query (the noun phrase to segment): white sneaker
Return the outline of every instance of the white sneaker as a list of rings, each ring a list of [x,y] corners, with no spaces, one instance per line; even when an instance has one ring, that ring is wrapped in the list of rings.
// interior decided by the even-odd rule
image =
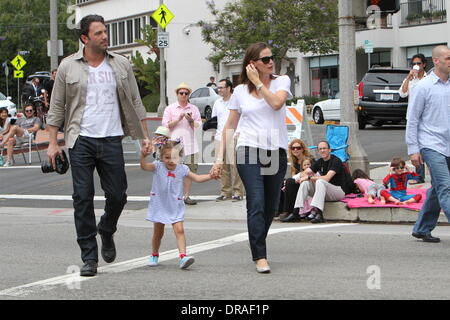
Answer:
[[[159,257],[157,256],[153,256],[152,254],[149,258],[147,265],[151,267],[159,266],[158,265],[158,261]]]
[[[180,261],[179,265],[180,269],[186,269],[195,262],[195,261],[194,257],[190,256],[185,256],[184,258],[180,259]]]
[[[8,167],[13,166],[11,165],[13,164],[8,161],[6,161],[3,166],[6,167]]]

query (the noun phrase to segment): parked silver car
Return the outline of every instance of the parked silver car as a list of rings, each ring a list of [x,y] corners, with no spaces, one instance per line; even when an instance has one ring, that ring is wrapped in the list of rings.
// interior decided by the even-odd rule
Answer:
[[[206,119],[211,119],[212,109],[215,101],[221,97],[217,94],[217,89],[210,87],[201,87],[196,90],[191,94],[189,99],[190,103],[198,107],[199,110],[202,117]]]
[[[16,117],[17,110],[16,108],[16,104],[15,104],[11,101],[11,97],[7,97],[2,93],[0,91],[0,107],[5,107],[8,109],[8,113],[10,117]]]

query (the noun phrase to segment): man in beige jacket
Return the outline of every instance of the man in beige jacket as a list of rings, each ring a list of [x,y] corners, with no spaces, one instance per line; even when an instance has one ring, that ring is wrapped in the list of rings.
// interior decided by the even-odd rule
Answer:
[[[80,272],[81,276],[96,276],[98,262],[97,231],[100,235],[102,242],[101,255],[108,264],[115,260],[116,252],[113,235],[117,229],[117,221],[127,201],[127,182],[121,141],[124,135],[142,139],[142,147],[148,150],[150,146],[145,118],[146,112],[139,94],[137,84],[130,63],[125,57],[107,51],[108,43],[107,31],[103,18],[97,15],[90,15],[83,18],[80,23],[80,38],[85,48],[63,60],[59,66],[51,98],[51,103],[46,125],[50,133],[50,141],[47,155],[55,168],[55,157],[62,154],[57,142],[58,128],[64,123],[65,142],[69,151],[73,183],[73,200],[77,240],[81,250],[81,257],[84,264]],[[93,200],[95,191],[93,173],[97,169],[106,200],[105,211],[97,227],[95,217]]]

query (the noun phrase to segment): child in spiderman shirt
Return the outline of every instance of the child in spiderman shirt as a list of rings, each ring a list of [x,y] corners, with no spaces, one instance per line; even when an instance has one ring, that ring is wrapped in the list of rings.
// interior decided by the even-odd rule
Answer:
[[[422,196],[419,194],[407,194],[406,190],[408,180],[413,180],[417,179],[418,175],[417,173],[409,171],[409,168],[405,165],[405,161],[400,158],[394,158],[391,162],[390,173],[383,179],[383,183],[387,188],[388,184],[390,187],[390,191],[382,190],[380,193],[381,196],[397,205],[406,205],[410,203],[419,202]]]

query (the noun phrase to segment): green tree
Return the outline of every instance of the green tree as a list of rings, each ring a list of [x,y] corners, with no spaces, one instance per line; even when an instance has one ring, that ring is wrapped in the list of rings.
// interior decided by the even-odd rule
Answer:
[[[292,50],[305,53],[324,54],[329,53],[338,49],[338,9],[336,0],[249,0],[231,1],[226,4],[222,10],[217,10],[214,0],[209,0],[207,4],[210,11],[215,18],[214,22],[199,21],[202,31],[203,40],[212,45],[213,51],[208,58],[211,63],[218,64],[221,60],[226,62],[242,58],[246,48],[253,43],[262,41],[268,43],[272,48],[273,54],[277,57],[276,66],[276,74],[280,71],[282,61],[287,59],[288,50]]]
[[[24,1],[10,0],[0,0],[0,36],[6,37],[6,40],[0,42],[0,63],[7,61],[10,69],[9,86],[9,93],[13,97],[13,101],[17,101],[17,80],[12,77],[13,66],[9,62],[17,55],[18,51],[29,51],[29,54],[22,57],[28,62],[23,69],[26,77],[31,74],[37,71],[50,71],[50,57],[47,56],[47,42],[50,38],[50,0],[28,0]],[[58,39],[63,40],[64,46],[64,55],[67,56],[78,50],[78,37],[75,30],[72,28],[71,23],[73,12],[68,11],[68,7],[73,4],[74,0],[58,0]],[[0,68],[0,91],[6,94],[6,83],[3,68]],[[20,80],[21,87],[25,81],[25,78]]]
[[[157,38],[157,31],[153,29],[151,25],[147,25],[142,30],[143,36],[143,40],[137,40],[135,41],[149,48],[148,54],[156,56],[155,61],[150,57],[145,61],[140,53],[137,51],[135,56],[131,58],[134,68],[134,72],[138,82],[145,88],[145,93],[146,93],[142,99],[147,111],[152,112],[156,112],[160,101],[160,63],[159,61],[160,51],[156,44]]]

